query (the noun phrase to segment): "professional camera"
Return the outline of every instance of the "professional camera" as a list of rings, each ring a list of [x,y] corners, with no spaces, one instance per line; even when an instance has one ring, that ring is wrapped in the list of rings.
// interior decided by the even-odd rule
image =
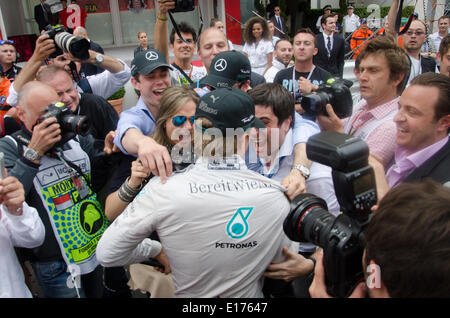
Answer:
[[[60,102],[56,102],[49,105],[46,109],[44,114],[39,118],[38,123],[40,123],[48,118],[55,117],[61,129],[61,140],[54,146],[56,147],[61,146],[71,139],[75,137],[77,134],[83,136],[88,135],[90,127],[90,123],[89,119],[85,116],[81,116],[75,115],[73,113],[65,104]]]
[[[84,38],[75,36],[67,32],[65,28],[60,25],[55,26],[47,25],[45,34],[48,34],[51,39],[53,39],[58,49],[50,57],[55,57],[64,53],[71,53],[75,57],[81,60],[87,60],[89,57],[89,52],[90,44],[88,40]]]
[[[331,104],[336,115],[340,118],[348,117],[352,114],[353,106],[353,99],[349,88],[353,85],[353,82],[343,79],[335,78],[331,78],[325,83],[321,84],[316,92],[303,96],[301,103],[306,115],[310,115],[314,116],[320,114],[327,115],[326,108],[326,104]]]
[[[363,278],[362,257],[365,244],[364,237],[364,231],[371,217],[371,207],[376,204],[377,200],[375,178],[373,170],[368,164],[369,149],[366,143],[361,139],[331,131],[324,131],[309,138],[306,147],[307,155],[309,159],[331,167],[335,191],[343,213],[336,217],[328,213],[327,205],[324,200],[311,194],[300,194],[291,203],[291,210],[284,222],[283,227],[286,234],[291,240],[301,242],[311,242],[323,248],[324,252],[324,265],[327,290],[330,295],[338,297],[346,297]]]
[[[176,4],[174,9],[169,11],[173,12],[187,12],[192,11],[195,9],[194,6],[194,0],[175,0]]]

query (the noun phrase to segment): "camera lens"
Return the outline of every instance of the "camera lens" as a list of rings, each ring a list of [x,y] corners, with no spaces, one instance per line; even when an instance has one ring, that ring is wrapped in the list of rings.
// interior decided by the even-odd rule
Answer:
[[[90,125],[90,121],[86,116],[68,115],[69,116],[64,116],[61,121],[62,130],[75,133],[76,134],[83,136],[87,135],[89,133]]]
[[[317,114],[321,114],[326,108],[326,104],[329,103],[329,95],[323,92],[319,92],[314,94],[309,94],[303,97],[302,103],[302,107],[305,111],[305,112],[317,115]]]
[[[79,37],[74,36],[67,32],[60,32],[55,35],[55,42],[63,51],[71,53],[75,57],[82,60],[85,60],[89,58],[89,49],[90,45],[87,39]]]
[[[327,204],[323,199],[311,194],[299,194],[291,203],[291,211],[284,221],[283,228],[285,233],[291,240],[299,242],[310,242],[316,245],[325,246],[331,228],[336,218],[328,212]]]

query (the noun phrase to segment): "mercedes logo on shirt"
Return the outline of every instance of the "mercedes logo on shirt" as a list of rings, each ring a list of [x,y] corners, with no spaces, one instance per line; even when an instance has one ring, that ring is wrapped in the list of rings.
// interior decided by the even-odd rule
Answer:
[[[156,52],[150,51],[148,52],[147,52],[145,56],[147,60],[152,61],[157,60],[158,58],[158,54]]]
[[[216,61],[215,66],[214,64],[215,70],[220,72],[225,70],[227,67],[227,62],[223,59],[218,59],[220,60]]]

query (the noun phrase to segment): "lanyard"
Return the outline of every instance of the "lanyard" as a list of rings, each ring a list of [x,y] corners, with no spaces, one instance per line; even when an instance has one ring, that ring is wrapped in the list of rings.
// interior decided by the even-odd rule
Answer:
[[[295,87],[295,82],[296,82],[295,78],[295,74],[296,70],[295,71],[295,66],[293,66],[292,82],[294,94],[294,101],[296,101],[296,97],[297,93]],[[306,79],[309,81],[315,69],[315,65],[314,64]]]

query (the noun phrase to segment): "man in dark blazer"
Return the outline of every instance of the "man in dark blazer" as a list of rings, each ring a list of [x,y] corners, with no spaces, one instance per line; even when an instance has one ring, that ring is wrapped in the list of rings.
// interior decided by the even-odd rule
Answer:
[[[284,19],[281,15],[280,16],[281,10],[279,6],[275,6],[274,10],[274,14],[271,18],[270,21],[272,21],[275,27],[276,27],[274,31],[274,36],[276,36],[280,38],[280,39],[284,39],[288,37],[285,35],[287,34],[286,25]],[[279,31],[281,30],[282,32]]]
[[[391,188],[403,182],[409,182],[422,181],[428,178],[440,183],[450,186],[450,139],[449,135],[450,129],[450,78],[441,74],[429,72],[417,76],[411,82],[410,86],[405,89],[400,98],[399,109],[393,120],[397,127],[395,161],[385,175],[383,168],[373,161],[377,182],[377,191],[382,196]]]
[[[335,34],[336,24],[334,14],[325,14],[322,18],[322,27],[324,31],[316,35],[316,40],[318,52],[314,57],[314,64],[319,66],[331,73],[333,76],[342,78],[343,76],[345,49],[345,41],[341,34]]]
[[[52,13],[50,7],[46,2],[45,4],[45,0],[40,0],[40,4],[36,5],[34,8],[34,17],[37,23],[38,23],[39,31],[45,30],[45,27],[49,24],[53,25],[57,22],[58,16],[53,14]]]

